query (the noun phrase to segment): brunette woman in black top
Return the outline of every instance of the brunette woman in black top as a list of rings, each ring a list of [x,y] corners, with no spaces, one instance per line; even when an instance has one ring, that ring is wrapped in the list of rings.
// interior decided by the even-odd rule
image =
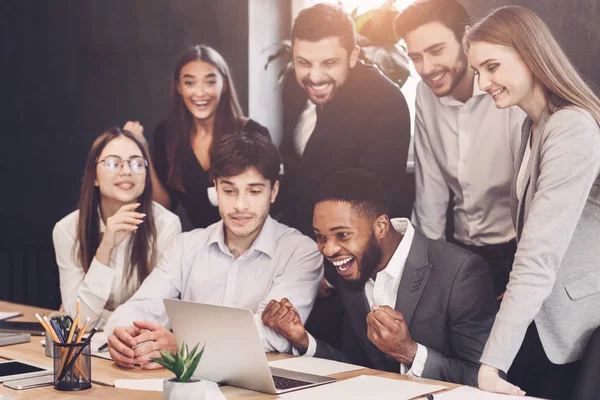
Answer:
[[[173,211],[180,202],[185,210],[189,220],[195,228],[202,228],[220,220],[216,201],[216,193],[209,173],[211,149],[221,135],[238,133],[242,131],[255,131],[270,137],[267,129],[256,122],[244,117],[238,99],[228,66],[220,54],[210,47],[203,45],[195,45],[185,49],[177,59],[172,77],[170,93],[170,106],[168,118],[159,123],[154,134],[152,179],[154,190],[154,200]],[[124,127],[143,138],[143,129],[138,122],[129,122]]]

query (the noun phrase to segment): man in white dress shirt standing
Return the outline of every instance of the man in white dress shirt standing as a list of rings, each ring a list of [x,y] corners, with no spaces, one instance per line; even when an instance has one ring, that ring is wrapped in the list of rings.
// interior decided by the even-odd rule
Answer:
[[[433,0],[425,2],[418,2],[405,9],[394,21],[396,36],[405,40],[410,58],[422,79],[417,88],[414,142],[415,155],[416,198],[412,218],[413,224],[429,238],[436,240],[445,238],[447,212],[450,196],[453,200],[454,232],[453,242],[482,256],[492,268],[495,295],[500,298],[505,289],[516,249],[515,233],[511,218],[509,198],[516,154],[520,141],[521,126],[526,114],[516,107],[501,110],[496,108],[492,97],[478,88],[477,81],[462,44],[463,35],[469,28],[470,18],[464,7],[455,0]],[[495,68],[495,63],[489,63],[487,68]]]
[[[159,350],[177,350],[177,344],[174,334],[168,330],[169,322],[163,303],[163,298],[179,298],[184,300],[251,309],[256,313],[256,321],[265,351],[287,351],[291,348],[288,341],[263,325],[260,316],[270,299],[293,298],[302,319],[306,320],[312,307],[323,272],[323,260],[314,241],[295,230],[277,222],[269,216],[270,206],[278,195],[280,158],[276,147],[268,139],[258,133],[242,133],[237,135],[228,135],[221,138],[211,153],[211,172],[215,180],[219,211],[223,220],[204,229],[198,229],[180,235],[174,239],[164,252],[162,260],[130,300],[116,309],[106,325],[110,355],[117,364],[131,368],[138,365],[145,369],[160,368],[151,358],[160,357]]]

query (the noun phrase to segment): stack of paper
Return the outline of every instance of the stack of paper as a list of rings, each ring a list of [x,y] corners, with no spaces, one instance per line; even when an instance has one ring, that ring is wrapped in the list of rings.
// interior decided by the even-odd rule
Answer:
[[[325,376],[332,375],[355,370],[364,369],[364,367],[325,359],[305,356],[298,357],[269,362],[269,366],[297,372]]]
[[[163,379],[141,379],[137,380],[133,379],[119,379],[114,382],[114,386],[117,388],[163,392]],[[205,400],[226,400],[226,399],[215,382],[203,380],[205,388]]]
[[[532,397],[512,396],[486,392],[480,390],[475,388],[471,387],[464,386],[453,390],[435,395],[435,400],[514,400],[535,399]]]
[[[3,320],[13,318],[22,315],[20,312],[0,312],[0,321]]]
[[[383,400],[407,400],[447,388],[444,386],[424,384],[410,381],[398,380],[366,375],[361,376],[333,383],[297,391],[282,395],[281,397],[287,400],[337,399],[344,400],[374,399]]]

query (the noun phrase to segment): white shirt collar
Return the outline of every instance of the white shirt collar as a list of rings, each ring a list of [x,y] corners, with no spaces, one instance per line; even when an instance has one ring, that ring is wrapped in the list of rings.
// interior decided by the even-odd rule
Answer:
[[[278,234],[278,227],[277,222],[273,220],[270,216],[267,216],[259,234],[257,235],[250,248],[244,253],[251,254],[255,249],[263,253],[272,258],[275,252]],[[226,254],[230,254],[230,253],[225,243],[224,232],[225,227],[222,219],[214,227],[214,228],[210,234],[208,244],[216,243],[221,251]]]
[[[392,257],[385,268],[380,273],[384,272],[395,279],[400,279],[403,272],[408,255],[410,251],[414,234],[414,229],[410,221],[406,218],[395,218],[391,220],[393,228],[398,232],[403,235],[403,237],[400,243],[397,247]]]

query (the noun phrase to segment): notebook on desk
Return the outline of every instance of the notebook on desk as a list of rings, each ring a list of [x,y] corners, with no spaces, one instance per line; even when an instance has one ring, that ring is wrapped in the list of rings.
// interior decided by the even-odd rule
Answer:
[[[3,332],[0,332],[0,346],[12,345],[13,344],[23,343],[31,341],[30,334],[26,333]]]
[[[178,300],[165,299],[164,302],[171,325],[179,346],[184,342],[191,348],[198,343],[200,348],[205,344],[205,351],[193,377],[272,394],[278,394],[328,383],[335,382],[332,378],[282,369],[273,367],[269,368],[253,314],[250,310],[237,308],[196,303]]]
[[[4,321],[0,321],[0,332],[25,333],[35,336],[45,336],[45,329],[41,326],[39,322]]]

